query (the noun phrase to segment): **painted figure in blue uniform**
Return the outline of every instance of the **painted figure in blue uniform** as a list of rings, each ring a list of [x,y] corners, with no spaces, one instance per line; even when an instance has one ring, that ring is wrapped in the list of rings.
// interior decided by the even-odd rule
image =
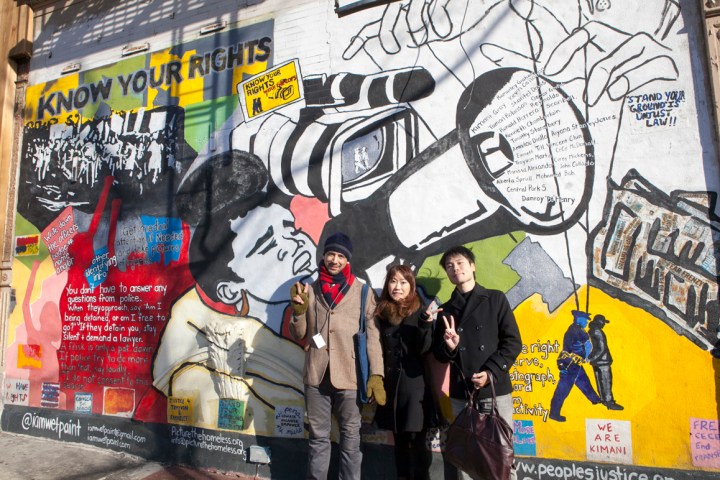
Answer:
[[[574,320],[565,333],[563,341],[563,348],[558,357],[557,362],[560,373],[560,378],[551,401],[550,419],[563,423],[566,419],[560,412],[564,402],[575,384],[593,405],[602,401],[595,391],[585,371],[582,364],[586,362],[592,348],[589,336],[586,330],[590,317],[589,313],[576,310],[572,310]]]

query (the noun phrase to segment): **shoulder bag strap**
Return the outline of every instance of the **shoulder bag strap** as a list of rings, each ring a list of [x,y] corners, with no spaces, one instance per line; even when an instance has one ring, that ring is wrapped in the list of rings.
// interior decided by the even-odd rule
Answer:
[[[369,288],[367,284],[363,284],[361,294],[360,319],[359,332],[363,334],[366,330],[366,314],[365,310],[367,293]]]

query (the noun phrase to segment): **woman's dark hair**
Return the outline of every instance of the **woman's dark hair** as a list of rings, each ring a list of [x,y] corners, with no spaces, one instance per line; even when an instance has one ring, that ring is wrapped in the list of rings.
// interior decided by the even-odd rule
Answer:
[[[420,307],[421,302],[416,290],[416,283],[414,274],[410,267],[406,265],[395,265],[388,270],[380,297],[379,301],[376,308],[376,316],[389,321],[391,317],[402,318],[406,317],[415,311]],[[410,291],[407,297],[401,301],[397,301],[392,298],[389,292],[389,284],[393,277],[399,273],[410,285]]]

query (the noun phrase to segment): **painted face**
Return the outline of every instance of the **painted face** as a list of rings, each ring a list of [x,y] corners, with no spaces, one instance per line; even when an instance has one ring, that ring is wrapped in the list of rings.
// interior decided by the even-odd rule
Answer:
[[[240,217],[231,221],[230,225],[236,237],[231,244],[235,255],[229,266],[242,280],[240,287],[247,290],[255,296],[264,300],[274,300],[283,297],[290,285],[313,274],[316,269],[313,260],[314,245],[309,236],[294,227],[294,218],[288,210],[278,205],[272,205],[268,207],[259,207],[252,210],[244,217]]]
[[[411,285],[400,272],[396,272],[393,277],[389,280],[388,285],[388,292],[393,300],[398,301],[402,300],[408,297],[410,293]]]
[[[577,324],[581,326],[582,328],[586,328],[589,322],[589,318],[585,317],[577,317]]]
[[[463,285],[475,282],[475,267],[474,263],[470,263],[468,259],[461,255],[451,255],[446,261],[444,267],[450,281],[456,286]]]
[[[334,275],[342,271],[348,263],[348,259],[341,253],[332,251],[328,251],[323,257],[323,261],[326,268],[330,274]]]

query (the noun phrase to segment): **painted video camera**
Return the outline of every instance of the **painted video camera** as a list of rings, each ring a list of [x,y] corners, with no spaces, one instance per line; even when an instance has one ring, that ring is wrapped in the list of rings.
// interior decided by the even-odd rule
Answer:
[[[261,122],[256,132],[248,135],[248,128],[243,124],[233,131],[231,142],[233,149],[247,151],[256,155],[266,163],[271,183],[285,194],[313,197],[328,203],[330,216],[340,215],[343,205],[367,198],[389,178],[418,153],[418,140],[421,135],[418,116],[408,103],[425,97],[433,92],[435,83],[429,72],[423,68],[412,67],[370,75],[344,73],[328,76],[322,75],[305,77],[303,81],[304,105],[298,108],[292,106],[283,108],[252,122]]]

